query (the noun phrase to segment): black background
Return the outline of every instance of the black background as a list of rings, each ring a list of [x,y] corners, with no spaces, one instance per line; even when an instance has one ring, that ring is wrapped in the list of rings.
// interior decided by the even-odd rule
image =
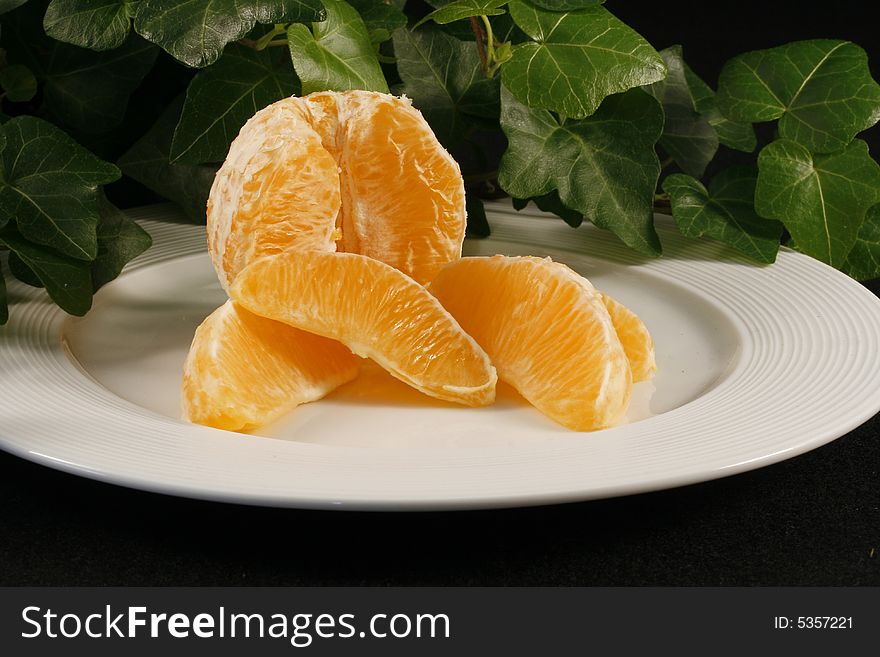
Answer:
[[[185,500],[128,490],[73,477],[0,454],[0,585],[117,585],[484,584],[837,585],[880,584],[880,419],[879,415],[859,429],[823,448],[777,465],[727,479],[664,492],[589,503],[515,510],[427,514],[331,513],[252,508]],[[880,64],[880,42],[871,2],[838,0],[832,3],[727,0],[690,2],[608,1],[607,7],[660,48],[680,42],[689,64],[713,86],[723,61],[738,53],[801,38],[828,37],[853,39],[868,51],[875,78]],[[866,135],[876,156],[879,128]]]

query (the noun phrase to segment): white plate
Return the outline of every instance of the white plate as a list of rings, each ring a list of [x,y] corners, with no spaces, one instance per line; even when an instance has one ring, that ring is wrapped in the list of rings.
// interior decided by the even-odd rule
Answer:
[[[428,399],[369,366],[361,377],[320,402],[302,406],[279,423],[251,436],[190,425],[179,420],[180,370],[195,326],[224,300],[205,251],[203,228],[155,221],[175,216],[168,206],[140,212],[155,246],[98,295],[92,312],[84,319],[67,318],[34,289],[12,284],[11,322],[0,333],[0,448],[51,467],[131,487],[200,498],[280,506],[398,510],[494,507],[583,500],[660,489],[734,474],[789,458],[840,436],[880,411],[880,301],[863,287],[813,259],[783,249],[775,266],[762,268],[747,263],[716,243],[685,241],[663,217],[657,221],[666,257],[645,261],[624,248],[609,233],[587,226],[573,230],[560,221],[498,204],[491,207],[492,239],[467,242],[466,254],[546,254],[575,268],[642,316],[655,338],[659,371],[654,381],[637,385],[626,424],[596,433],[573,433],[554,425],[503,386],[495,407],[468,409]]]

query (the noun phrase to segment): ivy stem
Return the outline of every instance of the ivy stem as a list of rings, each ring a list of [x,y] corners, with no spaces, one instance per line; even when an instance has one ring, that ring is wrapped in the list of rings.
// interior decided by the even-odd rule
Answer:
[[[653,210],[656,212],[670,213],[671,209],[671,199],[665,192],[654,193]]]
[[[664,170],[674,163],[674,158],[670,156],[661,162],[661,171]]]
[[[483,69],[488,72],[488,63],[486,50],[485,50],[483,29],[476,17],[472,16],[470,19],[470,24],[475,35],[478,53]]]
[[[490,20],[487,15],[480,15],[480,19],[482,20],[486,33],[487,59],[487,66],[486,70],[488,77],[493,78],[500,67],[502,62],[499,62],[496,53],[496,42]]]
[[[259,51],[264,49],[270,45],[275,45],[272,40],[276,37],[286,33],[286,27],[282,24],[275,24],[273,29],[258,39],[253,46],[255,50]]]

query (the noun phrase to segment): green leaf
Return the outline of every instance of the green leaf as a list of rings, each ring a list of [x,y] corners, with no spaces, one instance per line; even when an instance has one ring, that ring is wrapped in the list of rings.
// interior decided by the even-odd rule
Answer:
[[[0,265],[0,325],[5,325],[8,321],[9,314],[8,313],[8,303],[5,279],[2,269]]]
[[[657,98],[662,104],[665,115],[664,131],[659,143],[685,173],[700,178],[717,151],[719,143],[718,135],[706,118],[697,111],[696,103],[686,76],[681,46],[673,46],[660,52],[665,62],[668,72],[666,78],[647,87],[646,90]]]
[[[276,101],[291,95],[296,91],[296,81],[289,58],[283,51],[273,48],[258,51],[234,44],[228,48],[216,64],[198,73],[189,85],[180,121],[175,131],[170,154],[171,161],[189,164],[223,161],[230,144],[246,121],[257,111]]]
[[[563,205],[582,214],[600,227],[610,229],[629,246],[646,255],[658,255],[662,247],[653,226],[653,199],[660,168],[653,146],[661,135],[663,123],[662,109],[654,98],[640,89],[608,97],[594,114],[585,120],[560,122],[549,111],[527,108],[503,88],[502,95],[501,125],[509,141],[508,149],[502,158],[499,173],[499,185],[514,198],[540,197],[556,189]]]
[[[486,77],[473,44],[460,41],[433,27],[429,27],[418,31],[401,30],[394,34],[394,46],[399,74],[404,83],[403,90],[423,113],[440,141],[449,146],[464,136],[466,127],[472,117],[496,120],[500,113],[499,82]]]
[[[97,158],[52,124],[30,116],[19,116],[2,125],[7,141],[3,154],[4,174],[0,187],[0,216],[9,221],[15,221],[22,237],[35,243],[45,245],[73,258],[92,261],[97,253],[95,230],[98,219],[97,191],[99,185],[119,179],[120,173],[116,167]]]
[[[30,100],[35,96],[37,89],[37,81],[32,71],[24,65],[14,64],[6,67],[0,70],[0,87],[2,87],[8,99],[13,102],[25,102]]]
[[[301,81],[303,94],[324,90],[343,91],[353,89],[388,92],[388,88],[365,24],[355,9],[342,0],[323,0],[328,15],[325,21],[312,24],[311,31],[306,25],[294,24],[288,30],[288,40],[294,67]]]
[[[217,166],[197,166],[169,163],[169,156],[173,134],[180,117],[183,104],[183,96],[179,96],[161,115],[154,126],[119,159],[118,164],[125,174],[162,196],[178,204],[191,220],[204,223],[206,216],[206,204]]]
[[[19,7],[29,0],[0,0],[0,14],[3,14]]]
[[[96,50],[104,50],[116,48],[122,45],[129,33],[134,2],[127,0],[52,0],[47,9],[43,23],[46,33],[54,39],[81,47]]]
[[[732,121],[723,116],[717,106],[715,92],[684,63],[685,76],[697,110],[715,130],[721,144],[733,149],[750,153],[754,151],[757,145],[757,141],[754,129],[750,123],[743,123]]]
[[[830,40],[810,40],[791,43],[771,49],[750,52],[734,58],[725,65],[719,79],[718,103],[722,113],[734,120],[750,122],[767,121],[779,118],[779,133],[782,138],[798,142],[812,152],[832,152],[844,148],[856,134],[880,121],[880,86],[871,77],[865,52],[858,46],[848,41]]]
[[[44,288],[43,284],[32,270],[21,259],[15,252],[9,252],[8,263],[10,272],[15,278],[24,283],[33,287]]]
[[[797,244],[798,249],[837,268],[843,265],[856,240],[867,209],[880,201],[880,166],[870,157],[866,142],[857,139],[844,149],[835,153],[812,155],[804,146],[789,140],[779,140],[763,148],[758,159],[759,173],[755,197],[755,207],[760,215],[782,221]]]
[[[152,238],[147,232],[111,203],[102,194],[100,198],[101,217],[97,227],[98,254],[91,266],[92,289],[96,291],[117,277],[128,262],[148,249],[152,243]]]
[[[482,200],[471,192],[466,193],[466,207],[467,219],[466,236],[474,238],[481,238],[488,237],[491,232],[486,215],[485,208]]]
[[[407,18],[401,9],[381,0],[349,0],[349,4],[358,11],[369,33],[371,41],[374,45],[382,43],[390,39],[395,31],[406,26]]]
[[[42,13],[46,9],[40,2],[31,2],[12,14],[3,17],[4,27],[3,39],[10,61],[28,66],[43,85],[42,101],[39,114],[70,129],[80,138],[93,142],[92,135],[107,134],[119,126],[126,112],[129,96],[153,65],[159,49],[132,34],[119,49],[101,52],[95,52],[55,41],[46,36],[42,28]]]
[[[455,0],[428,14],[415,24],[414,28],[430,20],[438,24],[447,24],[455,21],[480,15],[489,16],[500,15],[505,13],[502,7],[507,4],[509,0]]]
[[[572,227],[577,227],[581,225],[584,218],[581,213],[571,210],[564,205],[560,198],[557,190],[553,190],[547,194],[529,199],[513,199],[513,205],[515,209],[520,210],[526,207],[531,200],[541,211],[548,212],[557,215]]]
[[[875,205],[868,210],[864,222],[861,227],[857,238],[846,260],[843,270],[852,277],[862,281],[880,277],[880,205]]]
[[[754,166],[734,166],[723,171],[713,178],[708,190],[696,178],[683,174],[672,174],[663,181],[663,190],[670,196],[673,216],[681,232],[688,237],[696,238],[706,236],[722,241],[749,257],[760,262],[771,263],[775,261],[783,228],[779,222],[758,216],[754,208],[755,187],[758,173]]]
[[[326,15],[319,0],[187,0],[183,2],[176,0],[141,0],[138,4],[134,20],[135,30],[147,39],[155,43],[178,60],[191,67],[205,67],[218,60],[226,44],[244,37],[257,23],[266,24],[324,20]]]
[[[532,4],[545,9],[558,12],[576,10],[599,4],[603,4],[605,0],[529,0]]]
[[[43,71],[45,105],[55,119],[68,126],[86,133],[104,132],[120,124],[125,114],[129,97],[152,67],[159,49],[133,34],[120,48],[97,53],[92,51],[64,44],[55,44],[46,67]]]
[[[638,34],[600,6],[560,14],[537,8],[520,0],[512,0],[508,8],[516,24],[534,40],[516,45],[511,59],[501,68],[503,83],[519,101],[530,107],[553,110],[566,117],[583,118],[593,114],[606,96],[659,81],[665,74],[665,64],[659,54]]]
[[[42,283],[52,300],[66,312],[73,315],[82,316],[90,309],[92,300],[92,289],[88,262],[63,256],[49,249],[26,240],[11,227],[7,226],[0,234],[0,243],[4,244],[21,259],[23,263],[31,270]]]

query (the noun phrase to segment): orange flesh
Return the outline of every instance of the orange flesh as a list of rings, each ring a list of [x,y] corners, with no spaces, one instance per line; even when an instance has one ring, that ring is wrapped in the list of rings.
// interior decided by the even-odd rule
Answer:
[[[568,428],[581,431],[603,428],[618,422],[627,408],[631,387],[630,367],[600,295],[587,281],[565,266],[546,259],[496,256],[464,258],[444,268],[428,288],[486,351],[497,368],[499,377],[512,385],[532,404],[546,415]]]
[[[486,405],[494,400],[496,374],[487,356],[476,343],[423,287],[399,271],[376,260],[361,255],[290,250],[278,256],[269,256],[253,263],[240,273],[230,291],[234,300],[254,313],[342,342],[358,355],[371,358],[396,377],[423,392],[437,398],[473,406]]]
[[[606,294],[600,293],[602,300],[608,311],[615,329],[630,363],[634,383],[651,379],[656,371],[656,366],[653,340],[642,320],[633,312]]]
[[[301,98],[286,98],[260,111],[243,127],[213,185],[208,210],[209,247],[222,284],[227,288],[241,269],[256,258],[291,248],[360,253],[388,263],[422,283],[428,283],[441,267],[459,257],[465,229],[465,193],[458,165],[437,141],[421,114],[405,99],[372,92],[320,92]]]
[[[254,315],[228,300],[204,321],[197,330],[184,369],[183,396],[184,416],[191,422],[234,431],[245,431],[272,421],[300,404],[319,399],[357,375],[360,360],[345,347],[337,342],[301,331],[284,324]]]

